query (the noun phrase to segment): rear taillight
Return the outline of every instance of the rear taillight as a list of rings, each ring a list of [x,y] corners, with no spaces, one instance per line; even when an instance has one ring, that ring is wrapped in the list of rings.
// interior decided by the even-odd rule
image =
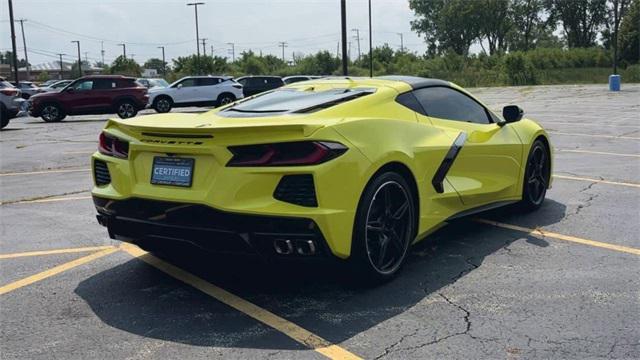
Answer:
[[[235,146],[228,147],[233,156],[226,166],[296,166],[320,164],[335,158],[346,152],[347,147],[339,143],[333,142],[311,141],[301,141],[299,142],[293,142],[266,144]]]
[[[241,89],[244,87],[240,84],[234,84],[231,86],[237,89]]]
[[[14,96],[18,95],[18,91],[17,89],[13,89],[9,88],[7,89],[1,89],[0,92],[1,93],[4,95],[9,96]]]
[[[99,137],[99,144],[98,149],[100,153],[105,155],[112,156],[119,158],[127,158],[129,149],[129,143],[125,141],[113,136],[106,133],[102,132]]]

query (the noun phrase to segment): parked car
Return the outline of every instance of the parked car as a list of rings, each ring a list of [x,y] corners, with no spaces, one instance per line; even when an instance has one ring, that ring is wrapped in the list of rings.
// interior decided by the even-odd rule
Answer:
[[[219,106],[228,104],[243,97],[242,85],[239,84],[230,77],[220,76],[189,76],[181,79],[164,88],[155,88],[149,89],[149,102],[150,106],[160,113],[165,113],[170,111],[174,107],[197,106]]]
[[[14,83],[12,84],[21,90],[21,95],[23,99],[28,99],[32,96],[39,93],[43,92],[35,83],[26,81],[21,81],[16,84]]]
[[[237,79],[237,82],[243,86],[243,92],[245,97],[251,96],[259,93],[277,88],[284,86],[283,78],[276,76],[245,76]]]
[[[154,88],[156,87],[165,88],[169,86],[169,83],[165,80],[161,78],[138,78],[136,81],[147,88]]]
[[[25,100],[21,98],[21,91],[5,80],[4,78],[0,77],[0,129],[6,127],[11,119],[17,116]]]
[[[39,85],[41,88],[46,87],[48,87],[55,83],[59,82],[61,80],[57,79],[51,79],[44,82],[39,84]]]
[[[61,90],[68,85],[74,81],[72,80],[59,80],[47,86],[39,88],[44,92],[59,91]]]
[[[35,95],[30,98],[31,106],[29,112],[32,117],[40,117],[47,122],[59,122],[67,115],[98,114],[116,113],[121,118],[129,118],[135,116],[139,110],[144,109],[148,101],[147,89],[136,82],[134,78],[117,75],[109,75],[107,76],[87,76],[75,80],[61,91],[43,93]]]
[[[306,75],[296,75],[292,76],[288,76],[282,79],[283,81],[286,85],[298,82],[310,80],[317,79],[321,78],[321,76]]]

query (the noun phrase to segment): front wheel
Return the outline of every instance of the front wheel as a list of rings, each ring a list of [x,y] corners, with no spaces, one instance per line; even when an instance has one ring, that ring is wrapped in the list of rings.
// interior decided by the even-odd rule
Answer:
[[[522,199],[519,204],[520,208],[525,211],[533,211],[538,209],[544,201],[550,178],[550,155],[546,147],[542,141],[536,140],[532,146],[528,157],[524,179]]]
[[[394,277],[400,269],[405,260],[408,249],[416,234],[417,225],[415,200],[410,187],[404,177],[394,172],[385,172],[373,178],[367,186],[361,198],[356,214],[352,250],[352,261],[355,266],[361,280],[370,283],[381,283]]]
[[[132,101],[128,100],[124,100],[120,102],[119,102],[117,106],[116,111],[117,115],[122,119],[126,119],[129,118],[134,117],[137,113],[138,112],[135,105]]]
[[[159,113],[166,113],[170,111],[171,111],[173,104],[172,100],[166,96],[162,96],[155,99],[153,103],[153,108]]]
[[[65,116],[62,110],[58,105],[54,104],[46,104],[42,109],[41,113],[41,117],[44,121],[49,123],[61,121]]]
[[[217,100],[217,105],[219,106],[223,106],[231,103],[236,100],[235,96],[234,96],[231,94],[226,94],[226,93],[220,95]]]
[[[8,111],[5,110],[4,106],[0,107],[0,129],[2,129],[6,127],[9,123],[9,116]]]

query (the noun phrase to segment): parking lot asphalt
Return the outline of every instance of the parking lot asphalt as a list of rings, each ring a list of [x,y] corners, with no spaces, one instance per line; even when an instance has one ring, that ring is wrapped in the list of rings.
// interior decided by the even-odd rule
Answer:
[[[495,110],[506,104],[517,104],[549,130],[555,150],[554,183],[541,210],[527,215],[504,209],[453,222],[414,247],[404,270],[393,282],[374,288],[361,288],[342,280],[340,270],[299,264],[267,266],[251,258],[227,259],[181,249],[158,257],[109,239],[105,229],[97,224],[89,194],[92,182],[88,164],[106,116],[76,116],[52,125],[30,117],[14,119],[0,136],[0,359],[68,359],[235,358],[314,359],[330,358],[401,359],[551,359],[640,359],[640,121],[640,84],[625,85],[620,93],[609,93],[605,85],[549,86],[469,89]],[[179,111],[199,112],[206,109],[188,108]]]

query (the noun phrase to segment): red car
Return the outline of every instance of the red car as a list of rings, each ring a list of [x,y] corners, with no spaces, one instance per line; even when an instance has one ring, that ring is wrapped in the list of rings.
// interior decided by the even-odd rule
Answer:
[[[145,108],[148,101],[147,88],[137,83],[135,78],[116,75],[87,76],[80,78],[71,83],[60,91],[37,94],[30,97],[30,107],[29,114],[34,117],[41,117],[46,122],[59,122],[67,115],[102,114],[115,113],[121,118],[127,118],[134,117],[138,111]]]

